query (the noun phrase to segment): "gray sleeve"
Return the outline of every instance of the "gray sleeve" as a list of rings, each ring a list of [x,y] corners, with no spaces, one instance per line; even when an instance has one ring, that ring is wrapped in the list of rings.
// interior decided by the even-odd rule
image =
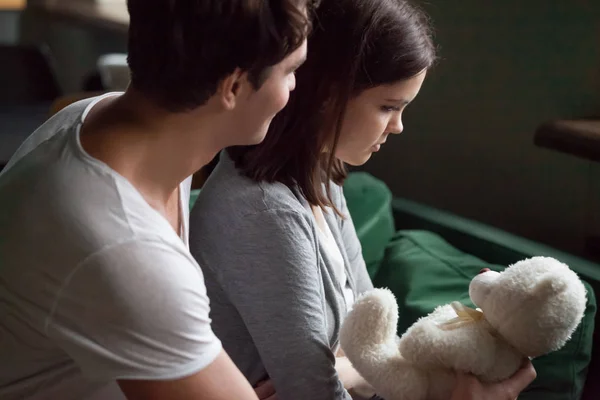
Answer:
[[[345,218],[341,220],[341,233],[355,282],[358,294],[360,294],[369,290],[373,289],[373,285],[368,273],[362,253],[362,248],[355,229],[351,216],[349,212],[342,187],[338,187],[340,210]]]
[[[223,288],[243,319],[277,392],[278,398],[289,400],[319,400],[352,399],[344,389],[335,369],[335,358],[329,346],[324,311],[324,295],[319,284],[320,278],[318,270],[313,228],[302,214],[287,210],[268,210],[236,219],[235,232],[230,228],[223,239],[229,243],[216,258],[221,262],[213,268]]]

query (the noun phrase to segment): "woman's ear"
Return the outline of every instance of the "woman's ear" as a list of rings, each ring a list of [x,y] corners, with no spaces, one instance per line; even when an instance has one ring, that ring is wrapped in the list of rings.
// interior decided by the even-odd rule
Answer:
[[[217,92],[221,105],[227,110],[232,110],[236,105],[242,90],[243,85],[248,83],[247,73],[242,71],[240,68],[236,68],[233,73],[224,78],[219,84]]]

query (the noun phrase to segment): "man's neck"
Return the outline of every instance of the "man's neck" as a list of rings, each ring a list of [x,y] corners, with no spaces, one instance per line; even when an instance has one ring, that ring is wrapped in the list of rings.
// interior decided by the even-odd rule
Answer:
[[[170,113],[156,106],[134,90],[128,90],[124,95],[114,98],[108,98],[96,105],[87,116],[82,130],[81,141],[83,147],[90,155],[104,162],[131,182],[150,203],[166,204],[182,181],[194,173],[210,161],[223,146],[217,139],[223,135],[215,131],[211,110],[205,107],[186,113]]]

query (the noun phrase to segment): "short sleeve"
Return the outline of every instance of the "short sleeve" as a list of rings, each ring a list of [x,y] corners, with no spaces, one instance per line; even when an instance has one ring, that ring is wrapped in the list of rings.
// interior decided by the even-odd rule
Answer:
[[[135,240],[109,247],[89,257],[67,279],[56,300],[46,325],[47,333],[74,359],[87,378],[103,380],[128,379],[176,379],[195,373],[213,362],[221,350],[221,344],[212,331],[209,316],[209,303],[201,271],[185,249],[159,241],[147,240]]]

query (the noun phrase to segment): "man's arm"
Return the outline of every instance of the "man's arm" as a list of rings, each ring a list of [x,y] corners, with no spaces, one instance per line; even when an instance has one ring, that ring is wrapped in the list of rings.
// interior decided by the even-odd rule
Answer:
[[[220,342],[212,331],[209,316],[209,302],[206,295],[202,273],[185,248],[171,245],[159,239],[136,239],[107,247],[89,257],[75,269],[60,291],[48,320],[47,333],[75,362],[88,379],[98,381],[117,381],[129,399],[257,399],[253,389],[223,350]]]
[[[215,360],[204,369],[190,376],[179,379],[162,381],[152,380],[121,380],[117,382],[128,400],[160,400],[164,399],[179,400],[228,400],[232,399],[249,400],[258,399],[253,389],[225,352],[222,350]]]

